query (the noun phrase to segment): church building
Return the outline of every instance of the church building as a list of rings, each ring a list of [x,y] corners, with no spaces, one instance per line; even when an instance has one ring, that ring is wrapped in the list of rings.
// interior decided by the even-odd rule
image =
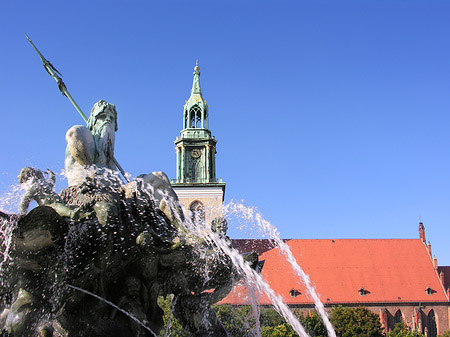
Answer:
[[[200,69],[197,62],[193,72],[194,77],[190,97],[185,103],[183,113],[183,124],[180,136],[175,139],[177,159],[177,178],[171,182],[172,186],[184,208],[191,212],[191,216],[199,216],[209,224],[213,219],[221,216],[221,207],[224,201],[225,187],[226,184],[220,179],[216,179],[216,163],[215,159],[217,142],[209,129],[209,115],[207,102],[203,97],[200,84]]]
[[[396,323],[402,321],[412,330],[418,331],[429,337],[435,337],[450,329],[450,292],[445,276],[450,277],[450,267],[438,267],[437,259],[432,255],[430,243],[426,242],[424,224],[419,222],[419,239],[289,239],[285,240],[301,268],[308,274],[327,311],[338,306],[356,307],[362,306],[379,315],[383,327],[386,332],[392,331]],[[241,253],[256,250],[260,255],[260,260],[265,260],[262,276],[275,292],[281,296],[290,307],[306,314],[314,310],[314,303],[307,290],[273,241],[265,239],[233,239],[233,246]],[[227,297],[220,302],[239,306],[249,304],[249,291],[243,287],[235,287]],[[271,305],[269,299],[262,294],[260,305]]]
[[[383,327],[386,332],[392,331],[396,323],[403,321],[410,329],[420,331],[428,337],[434,337],[450,329],[450,267],[439,267],[436,258],[432,256],[430,243],[425,240],[425,226],[419,222],[419,239],[319,239],[315,240],[297,239],[285,240],[302,269],[309,275],[322,302],[327,310],[340,305],[352,307],[363,306],[379,315]],[[200,85],[200,69],[197,63],[194,69],[194,77],[190,96],[183,108],[183,124],[180,136],[175,139],[177,164],[176,178],[171,183],[185,209],[190,212],[190,217],[200,217],[209,224],[212,219],[221,216],[221,207],[224,201],[225,183],[216,178],[216,141],[209,128],[209,113],[207,104],[203,97]],[[233,245],[240,253],[257,251],[261,260],[265,260],[262,276],[275,292],[281,296],[286,304],[304,313],[314,310],[314,302],[274,242],[266,239],[232,239]],[[226,303],[238,306],[248,304],[248,289],[237,286],[219,303]],[[262,294],[261,305],[271,305],[269,299]]]

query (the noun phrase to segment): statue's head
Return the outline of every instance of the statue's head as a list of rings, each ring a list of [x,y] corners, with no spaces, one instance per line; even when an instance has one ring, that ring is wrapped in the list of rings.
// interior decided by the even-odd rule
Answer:
[[[43,180],[45,179],[43,174],[40,170],[30,167],[26,167],[22,169],[18,176],[18,180],[20,184],[25,183],[31,179],[35,178],[33,179]]]
[[[117,113],[115,105],[109,103],[103,100],[101,100],[95,103],[91,111],[90,116],[87,123],[87,126],[91,131],[94,134],[102,128],[105,123],[111,123],[115,131],[119,130],[118,129],[117,117]]]

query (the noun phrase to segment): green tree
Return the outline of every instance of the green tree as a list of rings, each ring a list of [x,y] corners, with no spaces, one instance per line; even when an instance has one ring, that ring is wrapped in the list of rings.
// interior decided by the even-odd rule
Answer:
[[[420,333],[421,332],[414,331],[410,331],[406,324],[404,322],[400,322],[395,325],[395,326],[392,332],[388,333],[386,337],[424,337],[426,336]]]
[[[450,330],[449,330],[447,331],[446,331],[442,334],[441,334],[437,337],[450,337]]]
[[[328,336],[326,328],[321,318],[317,312],[313,311],[310,315],[299,315],[298,317],[300,322],[304,327],[306,331],[310,336],[321,337],[326,337]]]
[[[261,337],[270,337],[274,336],[279,337],[289,337],[298,336],[292,328],[278,312],[274,308],[270,307],[262,307],[260,312]]]
[[[273,326],[266,326],[262,327],[261,336],[262,337],[298,337],[298,336],[292,328],[286,323],[284,323],[279,325]]]
[[[247,305],[246,306],[234,307],[228,304],[224,304],[213,306],[219,319],[228,333],[230,337],[240,337],[253,336],[253,332],[255,324],[255,320],[252,314],[252,307]]]
[[[161,297],[158,298],[158,304],[160,308],[164,311],[163,320],[164,318],[164,326],[161,330],[158,336],[162,337],[166,335],[166,331],[168,330],[167,336],[176,337],[189,337],[194,336],[190,332],[183,328],[179,322],[172,313],[172,316],[171,315],[172,304],[171,300],[169,296],[165,297],[167,298]],[[167,328],[168,323],[171,325]]]
[[[267,326],[274,327],[286,323],[285,320],[276,310],[271,307],[262,307],[260,311],[260,323],[261,327],[265,327]]]
[[[371,312],[367,308],[361,307],[355,308],[351,308],[339,306],[331,310],[330,321],[335,328],[337,335],[341,337],[383,337],[383,333],[380,321],[379,316]]]

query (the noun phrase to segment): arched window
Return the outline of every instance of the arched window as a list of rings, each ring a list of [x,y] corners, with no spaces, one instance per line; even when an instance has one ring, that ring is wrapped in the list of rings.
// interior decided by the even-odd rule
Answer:
[[[394,325],[403,321],[403,318],[401,310],[400,309],[395,313],[394,320]]]
[[[192,222],[197,223],[206,221],[205,220],[205,213],[203,204],[200,201],[196,200],[192,202],[189,207]]]
[[[200,128],[201,126],[202,114],[202,110],[197,104],[193,106],[192,106],[190,110],[190,128]]]
[[[427,317],[427,337],[436,337],[437,335],[436,317],[435,316],[434,310],[432,308],[429,313]]]

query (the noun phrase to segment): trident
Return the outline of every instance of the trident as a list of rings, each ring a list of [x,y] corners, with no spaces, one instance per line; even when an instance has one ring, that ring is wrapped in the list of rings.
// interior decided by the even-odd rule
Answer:
[[[42,62],[44,67],[49,74],[57,83],[59,89],[63,96],[66,96],[70,101],[83,119],[87,123],[88,119],[74,100],[68,91],[65,84],[62,80],[58,74],[62,76],[62,74],[46,59],[44,57],[33,43],[26,33],[25,35],[32,46],[40,58]],[[112,160],[126,181],[130,182],[126,176],[124,171],[116,159],[113,156]]]

